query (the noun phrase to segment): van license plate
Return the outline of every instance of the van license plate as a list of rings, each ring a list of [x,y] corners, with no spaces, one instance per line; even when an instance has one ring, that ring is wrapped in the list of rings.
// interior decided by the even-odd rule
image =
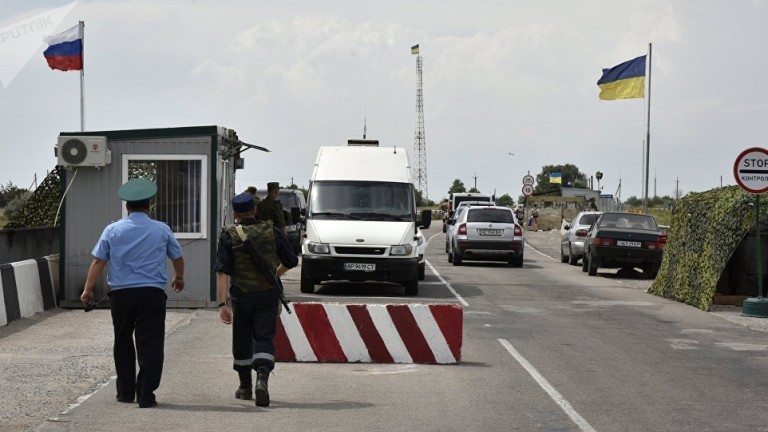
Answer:
[[[629,247],[638,248],[642,246],[642,243],[637,241],[629,241],[619,240],[616,242],[617,246]]]
[[[376,264],[368,263],[344,263],[344,271],[357,271],[372,272],[376,270]]]

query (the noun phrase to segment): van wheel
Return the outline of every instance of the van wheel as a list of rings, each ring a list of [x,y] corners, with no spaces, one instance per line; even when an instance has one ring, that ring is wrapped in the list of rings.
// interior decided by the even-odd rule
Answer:
[[[306,294],[310,294],[314,293],[314,282],[312,279],[306,278],[302,276],[300,280],[300,290],[301,292]]]
[[[424,280],[425,278],[425,263],[420,263],[418,269],[418,280]]]
[[[418,295],[418,277],[403,283],[403,284],[405,288],[405,295],[411,296],[415,296]]]

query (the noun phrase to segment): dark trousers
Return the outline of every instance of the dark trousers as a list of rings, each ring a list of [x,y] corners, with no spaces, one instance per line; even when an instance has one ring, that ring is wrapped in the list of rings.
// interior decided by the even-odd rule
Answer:
[[[163,368],[165,331],[166,303],[167,296],[162,289],[147,287],[114,290],[110,292],[111,304],[111,312],[115,338],[113,352],[117,377],[116,383],[118,400],[127,402],[136,399],[141,404],[149,404],[155,401],[154,391],[159,387]],[[136,375],[136,361],[138,357],[139,371]]]
[[[278,298],[273,290],[252,292],[243,292],[233,287],[230,291],[233,316],[233,352],[234,362],[233,369],[239,372],[248,372],[252,369],[264,368],[270,371],[274,368],[274,339],[278,307]]]

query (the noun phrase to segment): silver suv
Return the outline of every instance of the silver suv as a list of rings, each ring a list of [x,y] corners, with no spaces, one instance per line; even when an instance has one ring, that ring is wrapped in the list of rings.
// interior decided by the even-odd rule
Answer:
[[[505,261],[515,267],[522,267],[524,254],[524,243],[522,227],[517,223],[512,210],[508,207],[496,206],[469,206],[457,216],[452,227],[452,231],[447,260],[455,266],[461,265],[464,260]]]

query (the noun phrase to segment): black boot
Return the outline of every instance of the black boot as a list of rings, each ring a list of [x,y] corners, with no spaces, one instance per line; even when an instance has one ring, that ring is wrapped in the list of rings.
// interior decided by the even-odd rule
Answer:
[[[236,391],[235,395],[236,399],[251,400],[253,396],[252,388],[251,387],[252,383],[251,378],[251,371],[250,370],[246,371],[237,371],[240,379],[240,383],[239,387]]]
[[[257,378],[255,387],[256,399],[256,405],[263,407],[269,406],[270,402],[268,388],[269,370],[267,369],[261,368],[257,370]]]

